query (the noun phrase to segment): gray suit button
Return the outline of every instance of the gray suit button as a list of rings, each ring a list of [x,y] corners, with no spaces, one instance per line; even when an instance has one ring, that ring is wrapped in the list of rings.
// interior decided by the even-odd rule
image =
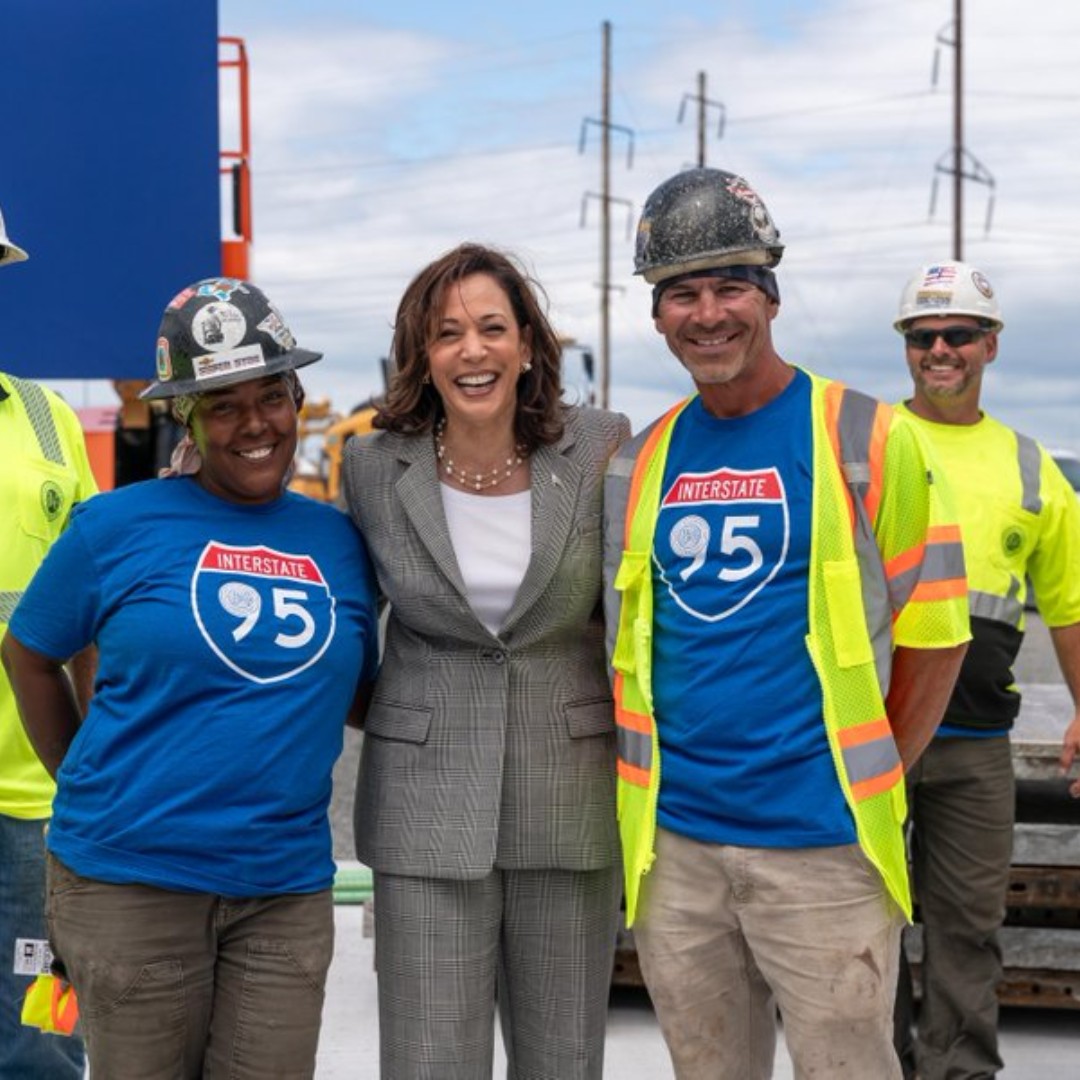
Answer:
[[[506,660],[506,653],[501,650],[495,650],[491,655],[492,660],[497,664],[503,664]]]

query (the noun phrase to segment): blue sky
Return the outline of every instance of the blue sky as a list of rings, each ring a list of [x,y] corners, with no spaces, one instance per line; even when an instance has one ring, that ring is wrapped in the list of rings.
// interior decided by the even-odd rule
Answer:
[[[900,339],[890,327],[903,283],[921,264],[950,256],[952,236],[950,182],[942,177],[935,216],[928,215],[935,163],[951,148],[953,50],[941,49],[938,87],[930,83],[938,36],[952,21],[953,0],[763,0],[747,5],[718,0],[513,3],[361,3],[330,0],[220,0],[220,32],[245,38],[251,63],[255,233],[252,276],[275,300],[303,345],[323,350],[327,359],[304,372],[311,392],[345,409],[381,388],[378,358],[386,352],[396,300],[419,266],[465,238],[490,242],[518,253],[545,285],[557,329],[590,346],[599,340],[599,213],[592,201],[581,225],[583,197],[600,187],[599,130],[590,127],[584,153],[578,152],[582,122],[600,116],[602,21],[612,22],[612,122],[633,132],[633,167],[627,168],[627,136],[613,134],[612,193],[619,200],[612,212],[612,402],[639,426],[688,389],[688,381],[650,324],[647,287],[632,276],[633,245],[626,230],[652,188],[696,157],[695,113],[677,119],[684,95],[696,93],[698,72],[706,72],[708,98],[723,104],[725,131],[717,138],[720,110],[709,108],[707,163],[745,175],[767,203],[788,247],[779,271],[783,302],[774,334],[782,356],[895,401],[909,388]],[[1080,447],[1080,354],[1074,329],[1080,280],[1080,67],[1080,5],[1050,0],[1025,20],[1008,0],[966,0],[965,145],[995,178],[994,221],[985,233],[989,188],[966,185],[965,256],[995,284],[1007,322],[998,359],[988,372],[984,402],[991,412],[1051,444]]]

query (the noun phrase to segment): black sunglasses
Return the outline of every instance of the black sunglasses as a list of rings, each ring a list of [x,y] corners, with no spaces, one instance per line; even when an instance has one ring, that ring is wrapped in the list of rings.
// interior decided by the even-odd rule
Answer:
[[[986,333],[986,329],[966,326],[948,326],[941,328],[918,328],[905,331],[904,336],[907,345],[920,350],[928,350],[932,348],[937,338],[941,337],[949,348],[957,348],[968,345],[977,340]]]

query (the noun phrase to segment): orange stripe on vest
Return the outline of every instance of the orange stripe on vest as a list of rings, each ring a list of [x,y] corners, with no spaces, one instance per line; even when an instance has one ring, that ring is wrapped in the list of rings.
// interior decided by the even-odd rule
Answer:
[[[833,460],[839,464],[842,459],[839,437],[839,419],[843,397],[844,387],[839,383],[830,383],[825,389],[823,396],[825,426]],[[855,516],[850,489],[844,483],[843,488],[849,519],[849,529],[854,527]]]
[[[892,736],[892,729],[887,719],[882,717],[851,727],[842,729],[837,732],[838,741],[843,748],[849,748],[861,745],[879,739]]]
[[[631,529],[640,496],[640,491],[647,464],[651,460],[656,445],[665,433],[671,417],[685,406],[685,402],[679,402],[665,413],[654,425],[638,455],[637,462],[632,474],[624,525],[624,549],[630,549]]]
[[[967,595],[967,579],[962,577],[918,584],[912,592],[909,602],[926,602],[961,598]]]
[[[903,770],[901,764],[897,764],[894,768],[878,776],[852,784],[851,789],[853,797],[857,802],[889,790],[903,779]]]
[[[617,724],[621,727],[647,736],[652,734],[652,721],[648,715],[635,712],[624,707],[617,707],[615,719]]]
[[[628,784],[645,789],[649,789],[650,779],[650,771],[630,764],[619,758],[617,762],[617,768],[618,776]]]

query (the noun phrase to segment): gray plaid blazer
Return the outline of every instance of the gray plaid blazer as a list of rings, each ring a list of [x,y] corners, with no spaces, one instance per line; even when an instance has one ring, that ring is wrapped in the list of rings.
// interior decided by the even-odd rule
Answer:
[[[380,433],[348,443],[344,459],[344,485],[349,509],[369,548],[389,611],[382,662],[365,728],[354,811],[358,858],[378,872],[437,878],[477,879],[494,868],[592,870],[614,864],[619,853],[615,809],[615,745],[613,703],[605,662],[601,594],[601,499],[606,462],[631,429],[624,415],[572,407],[560,442],[537,451],[531,459],[532,557],[511,610],[496,637],[477,619],[468,601],[446,523],[431,437]]]

